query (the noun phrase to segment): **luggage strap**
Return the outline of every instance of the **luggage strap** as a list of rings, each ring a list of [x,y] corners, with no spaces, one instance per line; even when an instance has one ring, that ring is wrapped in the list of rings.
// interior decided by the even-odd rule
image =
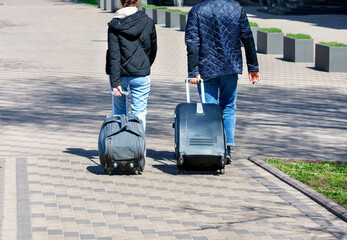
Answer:
[[[127,116],[123,114],[123,115],[114,116],[105,120],[103,124],[104,125],[105,125],[112,122],[116,122],[120,123],[120,127],[118,130],[108,133],[107,137],[109,137],[113,135],[115,135],[125,130],[129,131],[138,136],[142,136],[141,132],[139,130],[132,127],[128,125],[129,120],[128,120]]]

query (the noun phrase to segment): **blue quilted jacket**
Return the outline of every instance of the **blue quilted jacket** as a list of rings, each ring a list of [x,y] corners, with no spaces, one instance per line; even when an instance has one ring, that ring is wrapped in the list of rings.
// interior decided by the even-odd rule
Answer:
[[[233,0],[206,0],[196,5],[190,10],[186,27],[185,36],[185,41],[187,46],[188,58],[188,77],[194,77],[200,74],[202,78],[206,80],[217,77],[232,74],[242,74],[242,61],[241,40],[244,45],[248,69],[249,72],[258,72],[259,70],[253,36],[249,24],[246,13],[237,1]]]

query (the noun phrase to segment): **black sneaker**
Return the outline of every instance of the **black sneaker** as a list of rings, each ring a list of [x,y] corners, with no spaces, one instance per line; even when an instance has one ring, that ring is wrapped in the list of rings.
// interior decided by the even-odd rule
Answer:
[[[235,149],[235,147],[229,146],[227,146],[227,164],[231,164],[232,162],[232,158],[231,153],[234,153]]]

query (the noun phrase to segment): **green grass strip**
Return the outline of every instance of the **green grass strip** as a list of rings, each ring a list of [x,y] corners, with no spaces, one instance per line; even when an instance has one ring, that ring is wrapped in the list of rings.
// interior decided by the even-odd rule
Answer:
[[[155,5],[145,4],[138,4],[139,6],[147,8],[156,8],[156,6]]]
[[[76,2],[80,2],[95,6],[98,6],[98,0],[73,0]]]
[[[258,24],[254,22],[249,22],[249,25],[252,27],[258,27]]]
[[[343,43],[333,42],[319,42],[319,44],[332,47],[346,47],[347,45]]]
[[[188,12],[181,12],[181,15],[188,15],[190,13]]]
[[[177,9],[169,9],[166,11],[171,12],[181,12],[181,10]]]
[[[281,29],[277,28],[260,28],[259,30],[264,32],[273,33],[280,33],[283,31]]]
[[[155,9],[159,10],[163,9],[167,9],[167,7],[165,6],[156,6]]]
[[[288,33],[290,34],[286,34],[286,36],[291,38],[298,39],[311,39],[311,36],[306,34],[292,34]]]
[[[320,193],[324,195],[328,198],[339,204],[347,210],[347,163],[331,162],[302,161],[285,160],[275,159],[265,159],[265,162],[269,163],[288,175],[297,180],[305,184]]]

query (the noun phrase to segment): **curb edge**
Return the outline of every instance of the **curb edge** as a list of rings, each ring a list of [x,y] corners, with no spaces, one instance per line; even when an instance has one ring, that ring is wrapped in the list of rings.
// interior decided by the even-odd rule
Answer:
[[[344,221],[347,222],[347,210],[338,204],[334,202],[318,192],[310,188],[306,185],[284,173],[275,167],[269,164],[257,157],[251,156],[247,159],[264,169],[272,174],[284,182],[293,187],[297,190],[301,192],[325,208]]]

